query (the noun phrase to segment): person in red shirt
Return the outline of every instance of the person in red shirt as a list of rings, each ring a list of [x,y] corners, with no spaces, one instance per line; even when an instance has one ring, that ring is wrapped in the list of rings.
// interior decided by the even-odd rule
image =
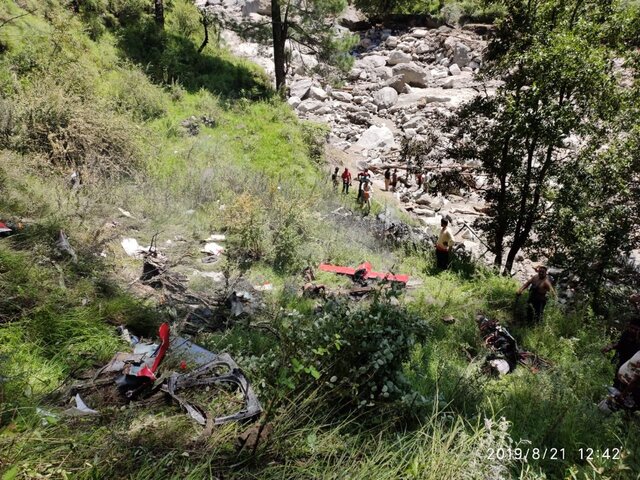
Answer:
[[[343,186],[342,193],[344,194],[348,194],[349,188],[351,184],[351,180],[352,178],[351,173],[346,166],[341,177],[343,182]]]

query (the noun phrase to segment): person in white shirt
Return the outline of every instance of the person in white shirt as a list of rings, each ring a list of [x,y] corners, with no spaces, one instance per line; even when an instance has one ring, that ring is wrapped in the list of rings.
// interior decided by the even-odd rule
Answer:
[[[448,227],[448,220],[444,218],[441,221],[441,228],[436,245],[436,259],[438,268],[443,270],[448,268],[450,260],[450,252],[454,244],[454,237],[451,231]]]

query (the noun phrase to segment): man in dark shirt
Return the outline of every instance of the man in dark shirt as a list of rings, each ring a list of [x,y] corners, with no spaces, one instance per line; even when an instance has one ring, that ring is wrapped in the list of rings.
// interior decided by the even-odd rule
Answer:
[[[517,295],[521,295],[526,288],[529,287],[529,293],[527,309],[527,315],[528,323],[537,323],[542,321],[544,309],[546,304],[546,297],[548,292],[552,292],[555,298],[557,295],[547,275],[547,267],[540,265],[536,270],[538,273],[530,279],[517,291]]]
[[[603,354],[612,350],[616,351],[617,366],[616,367],[616,375],[614,381],[614,387],[621,389],[622,385],[618,378],[617,373],[621,366],[634,356],[634,354],[640,350],[640,292],[630,295],[629,300],[635,309],[635,314],[631,319],[621,334],[619,339],[616,343],[608,345],[602,349]]]

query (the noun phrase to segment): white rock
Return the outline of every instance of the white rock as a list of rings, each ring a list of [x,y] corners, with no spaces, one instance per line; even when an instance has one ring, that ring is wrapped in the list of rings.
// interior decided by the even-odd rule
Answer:
[[[455,88],[455,87],[457,83],[457,79],[451,77],[443,83],[442,88],[446,89],[450,89]]]
[[[315,111],[319,109],[323,106],[323,103],[319,101],[315,100],[304,100],[298,107],[298,111],[302,112],[303,113],[307,113]]]
[[[469,47],[459,41],[455,46],[453,55],[452,62],[456,64],[460,67],[464,67],[472,60],[471,51]]]
[[[341,91],[333,91],[331,95],[332,95],[333,98],[342,102],[349,102],[353,100],[353,95],[347,92]]]
[[[297,108],[300,104],[301,103],[301,99],[300,98],[296,96],[293,96],[288,99],[287,103],[293,107],[293,108]]]
[[[389,67],[384,66],[386,67],[379,67],[374,70],[374,72],[377,76],[379,80],[387,80],[393,77],[392,69]]]
[[[289,88],[290,94],[293,97],[297,97],[301,99],[305,98],[309,90],[313,84],[313,80],[309,78],[305,78],[292,82]]]
[[[405,63],[394,66],[392,69],[394,76],[400,75],[407,84],[418,87],[427,87],[430,76],[430,73],[412,62],[410,63]]]
[[[385,44],[388,48],[393,49],[398,45],[399,41],[398,37],[392,36],[391,36],[386,39]]]
[[[356,67],[359,68],[369,69],[372,70],[378,67],[385,66],[387,62],[386,57],[379,55],[370,55],[360,59],[356,61]]]
[[[428,35],[428,31],[424,29],[417,29],[412,32],[411,33],[410,35],[415,38],[423,38],[427,36]]]
[[[328,97],[327,93],[321,88],[317,87],[310,87],[307,93],[307,98],[309,98],[322,101],[326,100]]]
[[[387,60],[387,64],[391,65],[395,65],[403,63],[408,63],[412,61],[411,55],[402,51],[398,50],[393,50],[390,54]]]
[[[373,100],[375,104],[381,109],[385,109],[391,107],[397,102],[398,98],[398,93],[394,88],[390,87],[384,87],[373,94]]]
[[[380,127],[373,125],[366,130],[361,136],[356,145],[365,149],[370,149],[380,147],[394,146],[395,144],[393,133],[388,127]]]
[[[455,63],[453,63],[453,64],[449,66],[449,70],[452,75],[457,76],[455,75],[460,75],[461,71],[460,67]]]
[[[446,78],[448,75],[448,71],[438,69],[434,69],[430,71],[432,78],[437,79],[442,78]]]
[[[245,17],[255,13],[262,15],[271,15],[271,4],[270,0],[247,0],[242,7],[242,15]]]

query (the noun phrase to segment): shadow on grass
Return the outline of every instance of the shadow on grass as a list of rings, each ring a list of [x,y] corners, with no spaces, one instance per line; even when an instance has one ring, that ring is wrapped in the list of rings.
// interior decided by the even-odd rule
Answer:
[[[121,33],[118,46],[123,54],[132,61],[143,66],[153,81],[166,84],[177,82],[192,94],[203,88],[224,99],[234,99],[245,98],[253,100],[272,98],[274,92],[267,77],[256,68],[252,68],[241,61],[236,62],[210,53],[199,53],[197,47],[191,39],[166,31],[159,30],[153,21],[146,19],[141,20],[124,28]]]

